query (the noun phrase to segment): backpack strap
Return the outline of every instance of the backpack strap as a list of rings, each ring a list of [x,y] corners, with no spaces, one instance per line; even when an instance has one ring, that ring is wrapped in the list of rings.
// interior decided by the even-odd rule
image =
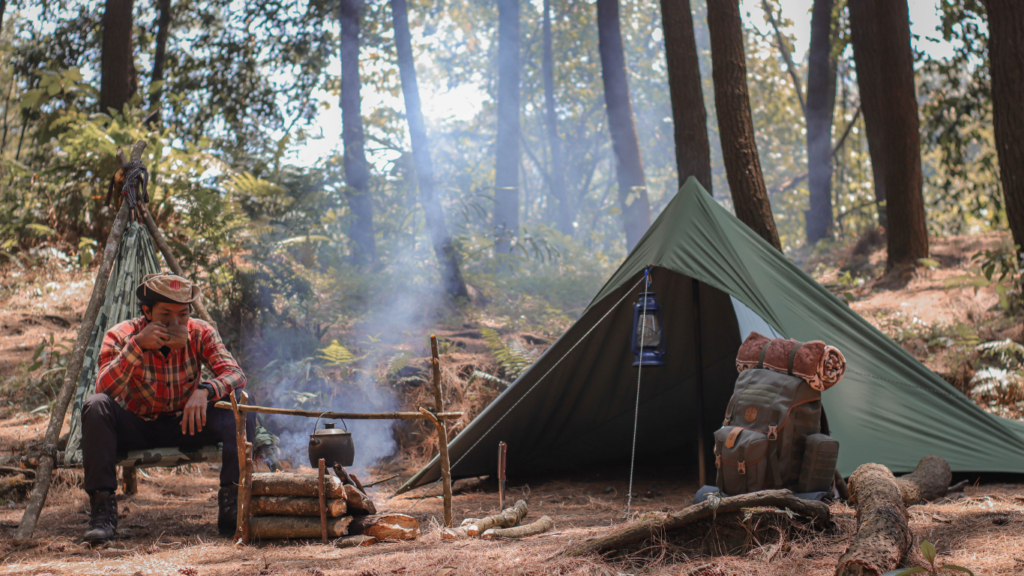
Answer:
[[[738,450],[737,461],[737,474],[738,474],[741,486],[740,494],[746,494],[748,491],[748,482],[745,465],[745,446],[740,446]]]
[[[780,415],[779,410],[773,410],[769,425],[767,438],[769,443],[768,466],[771,470],[773,484],[773,488],[777,489],[782,488],[781,470],[779,465],[778,452],[779,441],[778,436],[778,427]]]
[[[773,340],[769,340],[761,350],[759,360],[757,366],[758,369],[764,369],[764,361],[768,348],[771,344]]]
[[[792,376],[794,367],[795,358],[800,348],[805,344],[801,343],[800,345],[794,348],[789,357],[788,364],[788,375]],[[762,352],[762,360],[764,356]]]

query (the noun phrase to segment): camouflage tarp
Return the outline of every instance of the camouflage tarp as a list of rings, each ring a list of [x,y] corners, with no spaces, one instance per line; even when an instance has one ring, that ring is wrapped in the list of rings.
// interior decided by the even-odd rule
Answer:
[[[97,374],[97,362],[103,337],[109,328],[121,322],[139,316],[139,311],[135,290],[146,274],[159,272],[157,254],[148,230],[141,224],[132,221],[128,226],[120,242],[117,255],[106,290],[105,297],[90,338],[75,394],[71,412],[71,428],[65,455],[65,466],[78,466],[82,465],[81,440],[81,413],[85,397],[94,393]]]

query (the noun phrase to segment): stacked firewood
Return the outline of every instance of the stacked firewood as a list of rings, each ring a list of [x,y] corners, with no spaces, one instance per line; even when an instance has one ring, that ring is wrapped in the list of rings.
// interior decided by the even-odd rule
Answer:
[[[530,524],[518,525],[528,515],[528,506],[524,500],[519,500],[511,507],[506,509],[500,513],[482,518],[466,518],[458,528],[445,528],[441,534],[442,538],[450,540],[477,537],[487,540],[506,538],[521,538],[546,532],[554,527],[554,523],[547,515]]]
[[[317,473],[253,473],[252,478],[249,526],[253,539],[290,539],[321,538],[326,527],[326,537],[343,540],[336,543],[340,546],[369,545],[381,540],[413,540],[420,536],[419,524],[415,518],[400,514],[378,514],[373,502],[360,487],[329,474],[323,476],[323,498],[321,498],[320,479]]]

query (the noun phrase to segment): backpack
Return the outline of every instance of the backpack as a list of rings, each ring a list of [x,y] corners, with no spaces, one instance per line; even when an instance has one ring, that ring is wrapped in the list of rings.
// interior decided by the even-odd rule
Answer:
[[[838,442],[821,433],[822,415],[821,392],[813,388],[803,379],[792,374],[797,347],[789,357],[788,374],[766,369],[762,365],[769,344],[765,344],[756,367],[740,373],[726,411],[723,427],[714,433],[718,489],[725,494],[734,495],[770,489],[799,487],[798,493],[829,489],[838,451]],[[813,435],[813,445],[802,482],[801,477],[808,440]]]

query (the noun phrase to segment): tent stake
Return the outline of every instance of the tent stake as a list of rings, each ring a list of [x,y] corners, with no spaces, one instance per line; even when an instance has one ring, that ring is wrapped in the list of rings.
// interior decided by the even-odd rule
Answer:
[[[26,542],[32,535],[48,494],[52,472],[55,467],[56,444],[62,427],[67,409],[77,385],[90,337],[105,296],[106,289],[122,236],[127,226],[129,209],[128,202],[123,201],[114,221],[104,249],[104,255],[97,273],[91,297],[78,332],[76,344],[70,355],[61,390],[54,404],[43,442],[43,450],[36,476],[36,482],[13,540],[17,542]]]
[[[697,412],[695,421],[697,429],[699,485],[703,486],[707,484],[705,449],[703,373],[703,360],[699,281],[692,278],[693,326],[695,345],[695,360],[696,378],[695,397]]]

